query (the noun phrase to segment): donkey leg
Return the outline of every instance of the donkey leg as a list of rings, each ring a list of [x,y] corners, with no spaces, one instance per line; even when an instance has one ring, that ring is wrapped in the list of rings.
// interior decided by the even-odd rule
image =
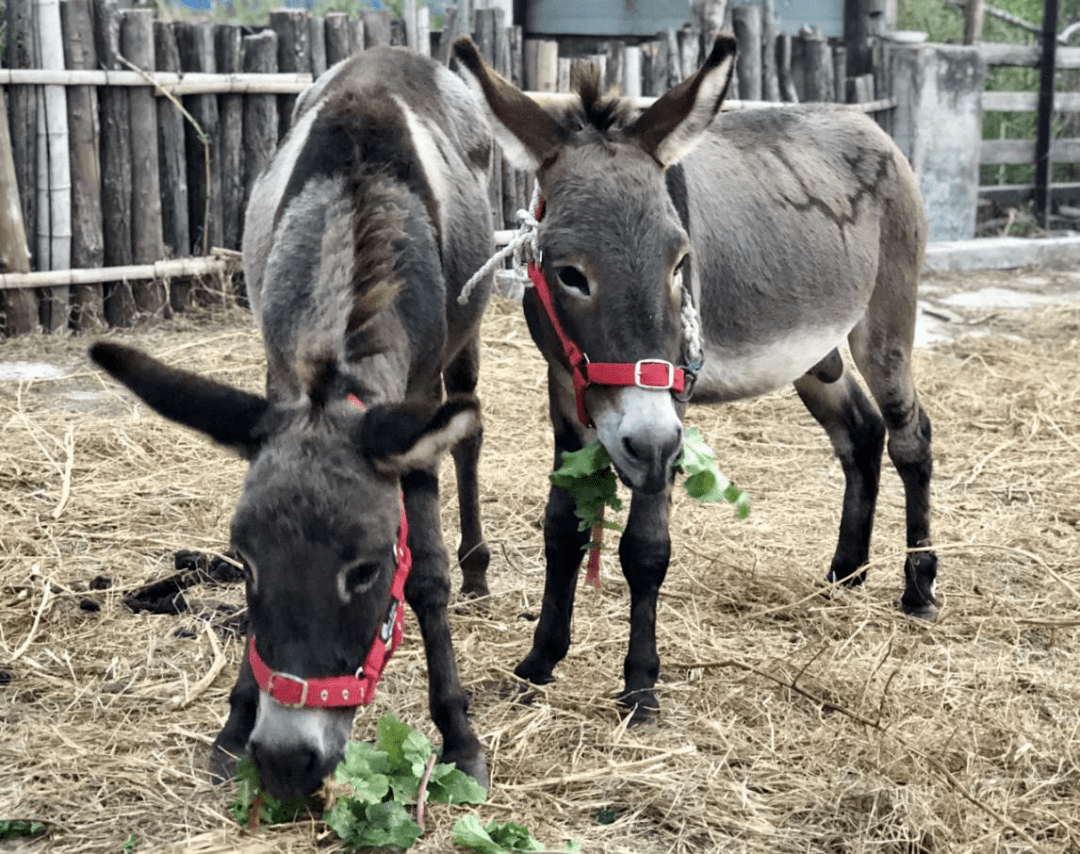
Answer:
[[[553,486],[550,490],[545,514],[544,531],[546,566],[545,585],[540,616],[535,631],[531,650],[515,669],[516,675],[537,685],[552,682],[554,666],[565,657],[570,645],[573,608],[578,573],[591,532],[579,530],[579,521],[574,512],[575,501],[565,489]],[[563,451],[579,451],[581,444],[574,429],[563,423],[563,429],[556,434],[555,467],[560,465]]]
[[[919,403],[911,375],[910,346],[895,348],[877,358],[866,358],[861,347],[853,340],[853,354],[881,411],[888,430],[888,453],[904,485],[906,512],[906,544],[909,549],[922,549],[908,553],[905,563],[905,589],[899,605],[906,614],[932,620],[936,615],[935,583],[937,572],[937,556],[927,549],[930,544],[930,484],[932,472],[931,425],[929,418]]]
[[[482,429],[458,443],[451,451],[455,466],[459,508],[461,538],[457,554],[462,573],[462,594],[479,597],[488,595],[487,572],[490,560],[490,551],[483,537],[480,509],[478,477],[478,465],[482,442]],[[474,393],[478,381],[479,359],[479,342],[474,337],[453,360],[444,374],[444,381],[448,393]]]
[[[868,561],[886,429],[881,416],[850,374],[845,374],[833,383],[824,383],[808,373],[793,383],[800,397],[811,413],[827,432],[845,475],[845,488],[838,541],[827,578],[828,583],[840,581],[853,585],[862,584],[866,572],[859,570]]]
[[[429,708],[432,719],[442,735],[444,744],[443,762],[457,762],[457,766],[487,786],[487,766],[482,746],[472,730],[468,717],[468,698],[459,678],[453,647],[447,608],[450,590],[449,558],[441,537],[437,475],[431,470],[417,470],[402,477],[402,486],[409,522],[409,544],[413,559],[413,567],[406,585],[406,598],[417,616],[424,643],[429,683]]]
[[[236,770],[237,758],[246,752],[248,739],[256,723],[259,689],[252,674],[248,658],[244,654],[237,680],[230,694],[230,713],[224,726],[213,742],[209,757],[209,766],[212,782],[218,784],[233,779]]]
[[[625,687],[619,701],[632,711],[632,724],[643,723],[655,718],[659,708],[654,689],[660,669],[655,637],[656,609],[659,590],[665,578],[670,559],[671,544],[669,532],[670,487],[659,493],[649,495],[634,492],[625,529],[620,541],[619,551],[622,570],[630,589],[631,600],[629,649],[624,662]]]

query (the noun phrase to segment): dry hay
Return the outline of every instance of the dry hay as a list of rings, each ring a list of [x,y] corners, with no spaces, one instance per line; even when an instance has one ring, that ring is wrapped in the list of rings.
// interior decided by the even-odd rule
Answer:
[[[918,385],[935,427],[934,526],[941,566],[939,621],[932,625],[905,619],[896,609],[903,556],[903,505],[898,476],[886,467],[866,588],[825,600],[819,592],[837,531],[842,479],[824,436],[791,393],[691,413],[732,478],[755,500],[749,520],[676,496],[673,515],[674,556],[659,607],[662,718],[657,726],[626,729],[615,702],[628,633],[626,588],[611,557],[605,557],[604,590],[579,589],[571,653],[530,705],[519,704],[512,669],[528,648],[542,589],[541,523],[551,454],[542,365],[514,305],[499,301],[486,318],[482,393],[487,429],[482,474],[485,522],[494,557],[490,600],[454,604],[455,642],[477,729],[489,752],[494,787],[480,819],[522,822],[553,849],[577,838],[585,852],[1059,852],[1080,850],[1080,677],[1073,661],[1080,623],[1080,309],[992,316],[979,327],[1002,334],[964,338],[917,354]],[[86,367],[83,341],[40,338],[5,342],[0,357],[53,361],[69,369],[63,380],[0,384],[4,440],[0,463],[0,668],[13,678],[0,689],[0,818],[38,818],[52,824],[52,838],[26,848],[64,852],[117,851],[131,833],[140,852],[306,851],[331,842],[318,822],[268,829],[253,838],[227,816],[230,793],[203,780],[206,745],[222,724],[241,647],[220,639],[197,614],[208,603],[242,601],[238,588],[191,588],[194,611],[181,617],[131,615],[123,593],[169,573],[176,548],[222,550],[243,464],[149,412]],[[262,357],[248,318],[240,311],[161,324],[121,336],[171,362],[258,390]],[[355,737],[371,737],[375,719],[389,710],[435,737],[426,709],[425,672],[413,620],[372,708],[358,715]],[[450,827],[465,808],[434,807],[417,853],[451,851]],[[456,548],[450,471],[444,485],[448,543]],[[115,582],[107,592],[87,592],[88,581],[102,574]],[[98,612],[79,609],[88,597],[101,604]]]

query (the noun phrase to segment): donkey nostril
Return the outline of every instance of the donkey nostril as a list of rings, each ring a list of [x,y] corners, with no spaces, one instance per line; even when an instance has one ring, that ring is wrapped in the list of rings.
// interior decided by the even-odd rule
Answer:
[[[623,437],[622,442],[624,450],[629,457],[638,461],[641,458],[637,448],[633,440],[629,437]]]

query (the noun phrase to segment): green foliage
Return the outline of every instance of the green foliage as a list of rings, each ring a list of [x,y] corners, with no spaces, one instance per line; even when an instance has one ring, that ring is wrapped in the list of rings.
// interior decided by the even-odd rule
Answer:
[[[575,513],[579,519],[579,530],[590,529],[601,520],[601,515],[605,506],[618,511],[623,506],[616,493],[617,482],[608,453],[599,440],[595,440],[579,451],[563,453],[560,467],[549,476],[555,486],[566,489],[575,500]],[[685,474],[684,488],[690,496],[704,503],[725,501],[735,505],[739,518],[746,518],[749,512],[749,498],[746,492],[741,491],[718,471],[714,454],[696,427],[686,429],[682,453],[676,463],[676,468]],[[603,521],[604,527],[622,531],[622,527],[610,521]]]
[[[130,833],[124,842],[121,849],[124,854],[130,854],[135,850],[137,842],[137,837],[135,833]]]
[[[41,837],[47,834],[47,827],[43,822],[5,819],[0,821],[0,841],[27,838]]]
[[[324,815],[327,825],[348,845],[358,848],[409,848],[423,833],[407,807],[417,803],[421,783],[434,751],[428,738],[388,713],[377,722],[375,743],[349,742],[345,755],[334,772],[335,780],[345,791]],[[247,822],[257,801],[261,801],[260,820],[268,824],[294,821],[306,811],[306,801],[281,801],[259,791],[257,771],[246,757],[237,768],[238,794],[232,808],[233,815],[241,823]],[[451,804],[476,804],[486,801],[487,790],[452,763],[434,763],[427,781],[424,801]]]
[[[601,521],[604,506],[620,511],[622,503],[617,494],[617,480],[607,451],[597,439],[577,452],[564,452],[561,461],[562,465],[549,476],[555,486],[566,489],[576,501],[575,512],[579,519],[579,530],[588,530]],[[621,531],[622,527],[612,522],[605,522],[605,527]]]
[[[537,841],[525,827],[509,822],[502,823],[492,822],[486,825],[481,825],[478,817],[470,815],[459,819],[453,827],[452,835],[454,842],[461,846],[482,854],[513,854],[513,852],[536,852],[548,850]],[[563,850],[567,852],[580,852],[580,843],[570,841]]]

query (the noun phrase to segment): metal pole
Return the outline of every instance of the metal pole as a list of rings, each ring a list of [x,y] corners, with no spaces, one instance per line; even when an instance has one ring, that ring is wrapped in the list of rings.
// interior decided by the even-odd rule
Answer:
[[[1054,105],[1056,49],[1058,13],[1058,0],[1044,0],[1044,15],[1042,29],[1042,51],[1040,63],[1040,85],[1037,124],[1035,189],[1034,196],[1035,216],[1045,230],[1049,226],[1051,199],[1050,187],[1051,179],[1051,162],[1052,122]]]

